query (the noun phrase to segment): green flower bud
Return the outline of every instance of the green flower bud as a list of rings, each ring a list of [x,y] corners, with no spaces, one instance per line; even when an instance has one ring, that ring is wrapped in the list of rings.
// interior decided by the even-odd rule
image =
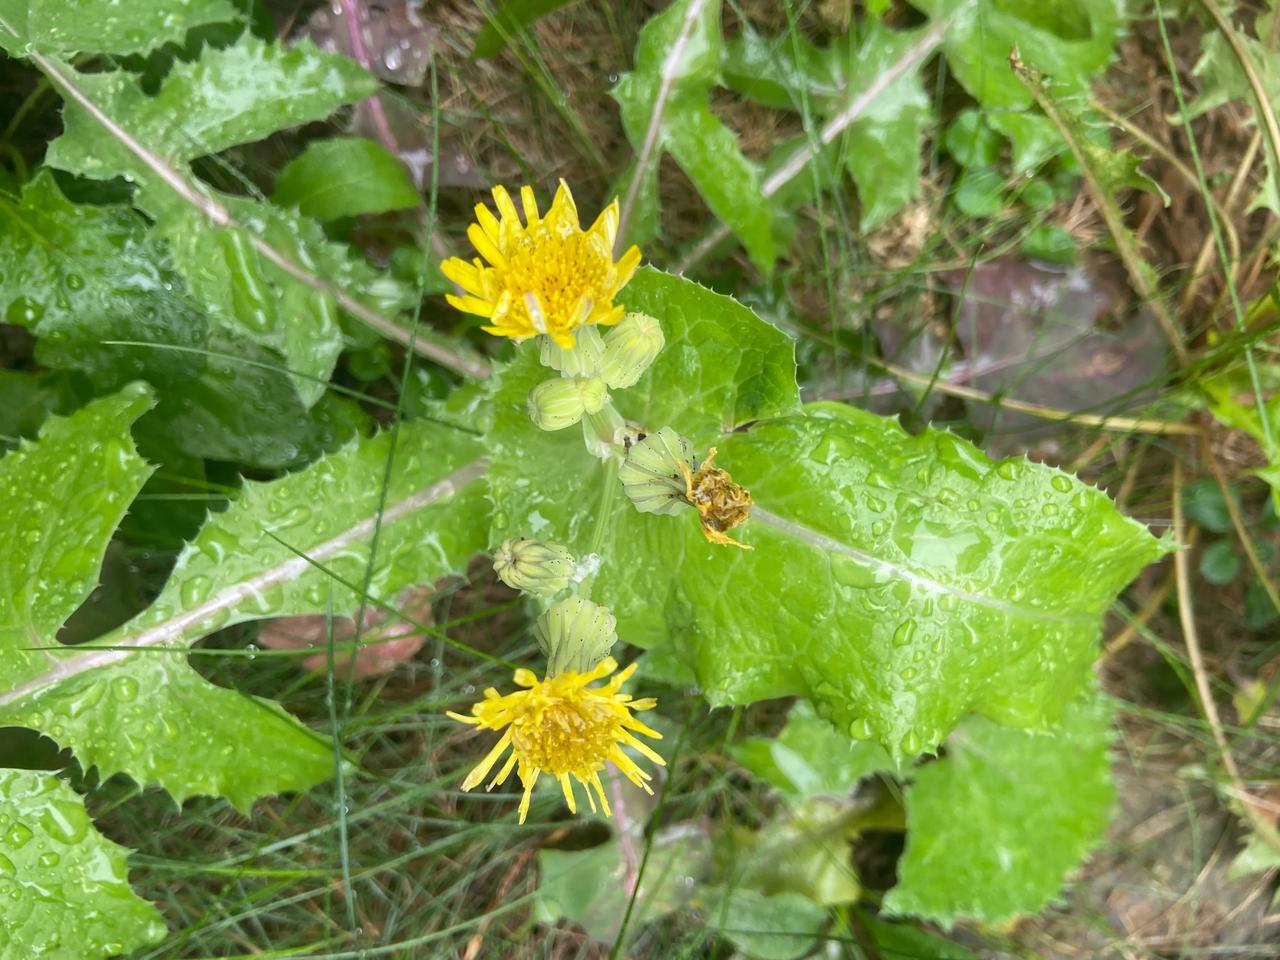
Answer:
[[[599,373],[610,388],[619,389],[630,387],[636,383],[652,363],[664,346],[665,340],[659,321],[651,316],[637,312],[630,312],[604,336],[604,349]]]
[[[550,598],[567,587],[576,568],[576,561],[568,549],[560,545],[526,538],[511,538],[501,543],[495,554],[493,569],[502,582],[513,588],[537,597]]]
[[[566,377],[590,377],[598,374],[604,349],[604,343],[596,325],[580,326],[575,332],[576,342],[573,348],[565,349],[554,342],[548,335],[538,336],[541,364],[560,372]]]
[[[692,445],[670,427],[663,427],[655,433],[650,434],[632,445],[619,472],[624,491],[639,512],[673,515],[686,503],[687,485],[686,471],[692,472],[695,466]]]
[[[600,459],[608,459],[622,442],[626,432],[626,425],[624,420],[610,402],[606,402],[598,411],[589,411],[582,421],[584,438],[588,452]]]
[[[573,597],[556,603],[540,616],[535,625],[535,637],[548,662],[547,676],[554,676],[567,671],[587,672],[606,656],[617,640],[616,619],[608,609],[579,597]]]
[[[530,417],[540,429],[548,431],[560,430],[576,423],[587,413],[598,412],[608,400],[607,388],[600,378],[566,378],[562,377],[546,381],[538,385],[530,392],[527,402]]]

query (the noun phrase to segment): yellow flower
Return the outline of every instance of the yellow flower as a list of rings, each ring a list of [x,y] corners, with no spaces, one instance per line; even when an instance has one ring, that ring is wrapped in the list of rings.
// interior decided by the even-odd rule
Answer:
[[[499,185],[492,190],[500,220],[482,203],[475,207],[477,221],[468,227],[468,238],[487,264],[477,257],[470,263],[455,257],[441,263],[442,273],[466,292],[467,296],[447,296],[448,302],[459,310],[489,319],[486,332],[519,340],[544,333],[564,349],[574,348],[576,328],[595,324],[612,325],[622,320],[625,308],[612,300],[630,279],[641,260],[640,250],[634,245],[615,263],[612,253],[619,221],[619,205],[616,197],[586,232],[580,227],[577,210],[568,186],[562,180],[546,217],[540,217],[532,187],[522,186],[520,193],[526,223],[522,224],[507,189]]]
[[[472,706],[473,717],[449,712],[451,718],[486,729],[505,730],[499,741],[465,779],[461,788],[467,792],[479,784],[509,747],[512,752],[486,789],[504,783],[515,766],[525,791],[519,807],[519,822],[525,823],[532,789],[543,771],[559,779],[570,812],[577,813],[570,775],[584,785],[592,812],[596,810],[592,787],[606,816],[612,815],[598,773],[610,761],[633,783],[652,794],[647,781],[651,779],[621,748],[629,745],[656,764],[666,765],[659,755],[633,735],[633,731],[658,740],[662,736],[632,716],[632,712],[652,709],[657,702],[651,698],[636,700],[618,691],[635,670],[633,663],[600,688],[587,685],[617,670],[617,661],[608,656],[587,672],[567,671],[540,681],[531,671],[522,668],[515,671],[514,682],[525,689],[501,697],[493,687],[486,690],[482,701]]]

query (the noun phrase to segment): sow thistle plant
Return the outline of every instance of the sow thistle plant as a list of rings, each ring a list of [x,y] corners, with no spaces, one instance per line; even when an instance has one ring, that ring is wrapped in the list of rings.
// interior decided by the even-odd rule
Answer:
[[[723,470],[712,466],[714,447],[698,466],[689,442],[664,425],[651,437],[622,420],[606,391],[634,387],[665,345],[659,319],[611,304],[639,264],[640,252],[633,246],[616,266],[610,253],[616,236],[618,201],[613,201],[589,231],[581,231],[569,186],[561,182],[548,216],[541,220],[531,186],[520,189],[527,222],[522,224],[504,186],[493,188],[499,220],[481,203],[468,235],[491,266],[446,260],[444,272],[472,294],[483,293],[489,332],[520,341],[536,336],[539,363],[559,374],[534,386],[526,399],[531,422],[540,431],[560,431],[581,422],[587,449],[595,457],[616,463],[624,492],[641,513],[674,513],[681,504],[695,508],[708,541],[742,547],[723,532],[747,521],[752,497]],[[508,749],[507,759],[487,787],[501,786],[515,769],[523,787],[518,820],[525,823],[533,790],[542,772],[557,777],[570,812],[578,811],[570,777],[584,786],[592,812],[612,813],[599,774],[610,762],[636,786],[652,794],[648,775],[622,749],[628,746],[659,766],[665,761],[633,734],[660,739],[660,735],[632,715],[657,706],[653,698],[637,700],[619,690],[637,668],[633,662],[601,687],[589,685],[616,672],[619,664],[608,654],[617,639],[613,614],[583,597],[558,599],[538,620],[536,634],[548,664],[544,679],[523,668],[513,678],[523,690],[505,695],[490,687],[468,716],[451,712],[450,717],[503,735],[463,782],[464,792],[478,786]],[[566,547],[529,538],[511,538],[497,548],[493,569],[506,584],[544,602],[591,578],[573,575],[578,564]],[[480,313],[479,303],[449,296],[458,308]],[[618,324],[601,338],[595,325]],[[523,304],[511,323],[511,304]]]
[[[355,617],[491,556],[498,577],[525,595],[542,659],[432,722],[476,734],[463,790],[520,782],[517,819],[527,821],[543,777],[555,778],[567,809],[611,812],[676,758],[655,729],[674,722],[674,704],[744,708],[765,700],[797,700],[777,738],[730,746],[742,766],[807,812],[842,804],[839,843],[866,826],[847,808],[862,776],[898,778],[894,816],[908,838],[882,913],[999,924],[1045,905],[1102,834],[1114,794],[1109,775],[1110,711],[1090,682],[1103,613],[1140,570],[1172,549],[1075,476],[1018,457],[994,461],[965,439],[932,428],[910,436],[894,421],[844,404],[802,402],[792,338],[734,299],[646,264],[625,236],[616,198],[585,228],[567,183],[541,208],[535,188],[496,189],[467,232],[478,256],[445,260],[449,302],[506,341],[491,368],[464,341],[421,330],[421,353],[478,381],[385,430],[329,383],[341,358],[406,332],[402,319],[423,295],[340,242],[325,225],[373,213],[358,191],[326,191],[320,207],[225,193],[195,176],[209,158],[327,118],[379,91],[370,73],[340,54],[218,29],[215,43],[188,31],[238,18],[236,4],[86,0],[77,6],[34,0],[29,15],[0,15],[0,49],[40,70],[64,100],[60,132],[31,178],[0,193],[0,260],[6,317],[31,332],[38,362],[90,392],[40,401],[43,421],[0,460],[0,727],[37,730],[101,782],[119,774],[176,800],[213,795],[246,812],[261,798],[361,775],[339,722],[305,724],[278,705],[208,681],[184,653],[217,632],[282,617]],[[164,939],[159,885],[129,886],[127,852],[96,832],[80,796],[56,772],[0,768],[0,954],[96,960]],[[778,175],[804,167],[801,154],[765,181],[708,107],[721,63],[720,4],[678,0],[644,26],[634,66],[615,89],[628,138],[638,150],[627,203],[634,230],[656,230],[658,158],[670,153],[763,271],[773,263],[777,208],[797,202]],[[212,461],[249,476],[225,492],[225,508],[192,516],[165,583],[130,620],[70,647],[58,637],[92,592],[126,513],[137,523],[173,488],[146,489]],[[807,912],[759,876],[741,888],[694,844],[672,843],[657,825],[645,884],[680,879],[652,899],[673,908],[697,903],[733,937],[756,917],[785,915],[797,937],[821,932],[829,906],[857,900],[856,881],[809,891]],[[875,25],[891,60],[841,60],[849,95],[893,68],[912,92],[934,48],[1009,117],[1025,99],[991,87],[1033,7],[1000,13],[998,43],[963,40],[987,22],[923,3],[920,31]],[[897,122],[821,101],[823,115],[846,123],[861,201],[886,168],[881,129]],[[539,853],[613,890],[618,845]],[[555,897],[556,870],[542,870],[541,917],[584,909],[581,890]],[[810,834],[787,822],[762,849],[810,848]],[[378,144],[334,137],[315,155],[369,156]],[[1093,30],[1087,76],[1109,55],[1111,35]],[[45,373],[6,372],[43,398]],[[899,186],[918,186],[918,167],[902,163]],[[169,63],[146,81],[127,64]],[[422,201],[412,184],[397,192],[408,210]],[[817,853],[848,868],[847,846]],[[344,932],[324,949],[364,948]]]

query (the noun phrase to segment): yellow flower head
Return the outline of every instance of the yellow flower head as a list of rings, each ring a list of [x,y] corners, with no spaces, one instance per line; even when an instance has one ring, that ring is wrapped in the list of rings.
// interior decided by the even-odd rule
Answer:
[[[612,325],[623,319],[624,307],[613,303],[614,298],[630,279],[641,260],[640,250],[634,245],[615,263],[612,253],[619,222],[619,205],[616,197],[587,231],[582,229],[569,187],[562,180],[546,217],[540,217],[532,187],[522,186],[520,193],[526,223],[522,224],[511,197],[502,185],[492,189],[500,220],[482,203],[475,207],[477,221],[468,227],[468,238],[487,264],[477,257],[470,263],[455,257],[441,263],[442,273],[466,292],[467,296],[447,296],[448,302],[459,310],[489,319],[486,332],[519,340],[545,333],[565,350],[574,348],[576,328],[595,324]]]
[[[531,793],[540,774],[546,772],[559,779],[570,812],[577,811],[570,775],[584,785],[592,812],[596,810],[592,787],[606,816],[612,814],[598,773],[610,761],[633,783],[652,794],[647,781],[651,779],[621,748],[629,745],[656,764],[666,765],[659,755],[633,735],[633,731],[658,740],[662,736],[632,716],[632,711],[650,710],[657,702],[651,698],[636,700],[619,690],[636,668],[633,663],[600,688],[587,685],[618,670],[615,659],[608,656],[587,672],[567,671],[540,681],[529,669],[517,669],[514,682],[525,689],[501,697],[493,687],[486,690],[482,701],[472,706],[473,717],[450,712],[451,718],[486,729],[505,730],[499,741],[463,782],[462,789],[467,792],[479,784],[509,747],[512,752],[486,789],[504,783],[515,766],[525,791],[519,807],[519,822],[526,820]]]

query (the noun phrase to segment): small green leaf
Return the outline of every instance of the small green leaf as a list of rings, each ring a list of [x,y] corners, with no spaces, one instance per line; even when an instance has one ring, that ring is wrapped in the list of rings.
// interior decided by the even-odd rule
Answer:
[[[1070,265],[1075,262],[1077,251],[1076,239],[1067,231],[1061,227],[1050,225],[1042,225],[1031,230],[1023,239],[1021,246],[1023,253],[1030,258],[1065,266]]]
[[[995,171],[989,168],[966,168],[962,172],[954,191],[953,198],[956,208],[966,215],[973,217],[989,217],[995,215],[1008,206],[1004,192],[1004,179]]]
[[[947,756],[921,768],[906,795],[908,826],[906,850],[898,866],[899,884],[888,892],[883,905],[890,913],[918,915],[948,926],[963,917],[994,925],[1039,910],[1058,894],[1066,877],[1099,841],[1110,818],[1115,796],[1110,770],[1111,710],[1099,697],[1071,705],[1058,728],[1044,735],[1011,729],[974,717],[949,739]]]
[[[339,107],[371,95],[379,88],[375,79],[349,58],[320,51],[308,40],[286,47],[245,34],[232,47],[204,49],[198,61],[176,64],[153,97],[145,95],[135,75],[124,71],[89,74],[67,70],[73,82],[109,117],[123,126],[134,139],[171,164],[178,164],[240,144],[256,141],[287,127],[324,119]],[[141,181],[150,176],[147,167],[77,103],[68,101],[64,109],[64,132],[48,146],[47,164],[97,180],[122,176]]]
[[[0,373],[0,444],[5,449],[15,444],[18,438],[33,438],[48,415],[70,413],[84,398],[82,394],[87,392],[87,385],[77,376],[57,371],[35,373],[2,369]]]
[[[827,911],[803,895],[792,893],[769,896],[748,888],[729,889],[707,888],[704,894],[708,924],[754,960],[795,960],[808,954],[827,920]]]
[[[34,53],[67,57],[80,53],[105,53],[121,55],[147,52],[166,43],[181,41],[189,29],[201,25],[239,19],[240,13],[229,0],[83,0],[73,3],[62,0],[0,0],[0,48],[16,58]]]
[[[1049,119],[1037,113],[1012,111],[991,111],[984,115],[990,128],[1002,134],[1012,142],[1012,161],[1013,172],[1020,175],[1033,173],[1051,159],[1062,154],[1067,149],[1059,132]]]
[[[1187,484],[1182,493],[1184,511],[1189,519],[1205,530],[1215,533],[1224,534],[1232,529],[1230,513],[1219,486],[1212,478],[1202,478]]]
[[[624,130],[637,156],[636,176],[642,188],[654,183],[661,152],[670,151],[714,213],[734,231],[760,269],[770,270],[775,258],[771,214],[763,196],[758,165],[743,155],[731,131],[709,111],[710,91],[715,82],[721,59],[720,0],[677,0],[663,12],[649,20],[642,29],[636,51],[634,71],[623,75],[613,92],[621,108]],[[652,238],[638,233],[634,219],[625,241],[642,243]],[[656,143],[650,136],[651,127],[657,132]]]
[[[336,138],[314,142],[300,155],[281,170],[272,199],[279,206],[296,208],[305,216],[324,222],[366,214],[374,214],[417,207],[421,199],[403,163],[378,143],[364,138]]]
[[[23,770],[0,769],[0,822],[5,840],[0,850],[0,927],[4,932],[4,957],[50,960],[95,960],[133,951],[163,939],[166,927],[156,908],[133,893],[127,879],[127,851],[101,835],[90,821],[81,798],[53,774]]]
[[[1228,878],[1233,881],[1256,874],[1266,872],[1280,868],[1280,852],[1258,833],[1249,833],[1244,846],[1232,861],[1228,871]]]
[[[893,762],[879,745],[853,739],[837,730],[816,714],[810,704],[802,700],[793,706],[785,726],[775,738],[749,738],[734,746],[733,754],[735,759],[754,774],[773,785],[795,801],[825,795],[835,796],[847,794],[860,779],[878,771],[893,769]]]
[[[1222,540],[1213,543],[1206,547],[1201,556],[1199,567],[1201,575],[1207,582],[1217,585],[1222,585],[1232,582],[1238,575],[1240,568],[1240,559],[1234,548],[1234,544],[1229,541]]]
[[[908,924],[889,923],[863,911],[854,911],[859,926],[869,934],[879,960],[968,960],[980,960],[979,956],[960,944],[947,940]]]
[[[976,110],[963,110],[948,126],[944,138],[944,143],[949,154],[962,166],[972,168],[985,168],[994,166],[999,156],[1001,145],[1000,137],[987,125],[983,114]]]
[[[539,19],[578,0],[506,0],[496,12],[488,17],[483,27],[477,32],[472,53],[472,58],[481,59],[497,56],[507,45],[508,41]]]
[[[627,867],[616,837],[600,845],[580,851],[541,850],[538,855],[541,879],[534,903],[535,917],[546,923],[565,917],[581,925],[594,940],[610,943],[616,940],[631,897],[627,884]],[[707,836],[683,827],[660,830],[651,840],[639,836],[632,841],[638,846],[649,845],[644,872],[635,899],[630,923],[633,930],[646,920],[679,909],[689,903],[693,883],[705,874],[709,857]]]
[[[1026,90],[1009,69],[1009,52],[1016,48],[1025,62],[1073,93],[1083,93],[1111,59],[1116,40],[1127,19],[1124,0],[999,0],[995,3],[984,0],[911,0],[912,4],[933,18],[946,18],[949,25],[943,42],[949,68],[980,105],[990,108],[1026,107],[1031,101]]]

